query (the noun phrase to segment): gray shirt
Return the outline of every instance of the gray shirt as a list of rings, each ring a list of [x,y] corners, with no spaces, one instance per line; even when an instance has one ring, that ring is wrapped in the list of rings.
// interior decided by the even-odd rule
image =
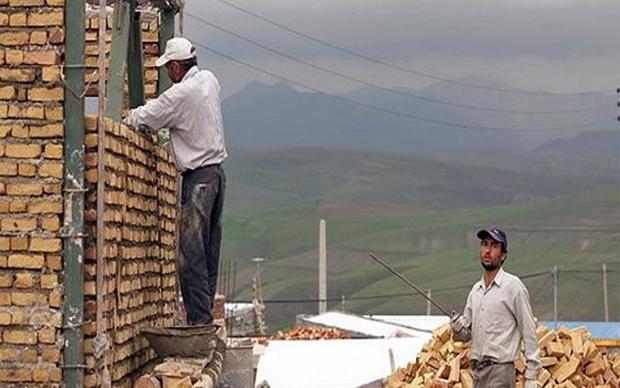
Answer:
[[[130,110],[124,122],[135,127],[139,125],[146,125],[156,130],[162,128],[169,128],[172,147],[177,166],[183,171],[223,162],[228,155],[225,147],[220,99],[220,86],[218,80],[211,72],[205,70],[199,71],[195,65],[185,75],[179,83],[174,84],[156,99],[150,101],[143,106]]]
[[[525,378],[531,380],[536,380],[540,366],[540,358],[534,320],[529,301],[528,291],[519,278],[504,271],[500,268],[493,281],[487,289],[482,279],[474,285],[469,294],[463,315],[465,326],[470,327],[472,340],[471,359],[480,360],[484,358],[491,358],[498,362],[511,362],[517,359],[522,339],[524,344],[526,363]]]

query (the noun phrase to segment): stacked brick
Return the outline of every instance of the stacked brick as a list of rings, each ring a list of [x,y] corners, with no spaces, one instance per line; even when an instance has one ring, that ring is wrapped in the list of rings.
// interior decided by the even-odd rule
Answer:
[[[155,65],[155,61],[159,54],[158,37],[159,31],[158,16],[156,12],[144,10],[140,13],[142,31],[144,68],[145,98],[155,98],[157,94],[158,71]],[[86,56],[85,60],[86,68],[85,77],[87,97],[98,97],[98,67],[99,13],[98,9],[94,8],[87,14],[86,23],[86,44],[85,48]],[[112,36],[113,19],[111,15],[107,17],[106,26],[105,48],[106,56],[106,69],[109,64],[109,58]]]
[[[62,211],[63,161],[63,107],[64,91],[61,79],[60,60],[64,42],[64,0],[0,0],[0,386],[38,386],[58,384],[61,380],[61,299],[62,291],[58,280],[62,278],[61,238],[60,233]]]
[[[100,159],[97,154],[97,120],[93,117],[85,119],[88,132],[86,136],[86,180],[89,185],[86,214],[89,233],[85,257],[86,273],[86,320],[92,323],[85,327],[85,343],[86,363],[85,386],[98,386],[101,382],[100,375],[102,362],[107,363],[113,386],[131,386],[131,380],[136,378],[155,361],[155,354],[140,335],[140,328],[150,326],[172,326],[177,318],[176,309],[175,224],[177,200],[177,173],[170,152],[128,127],[106,120],[105,155]],[[96,203],[97,165],[100,161],[105,164],[105,193],[104,232],[105,293],[103,307],[96,304],[96,228]],[[111,346],[103,359],[95,359],[96,312],[98,307],[103,309],[106,327]]]

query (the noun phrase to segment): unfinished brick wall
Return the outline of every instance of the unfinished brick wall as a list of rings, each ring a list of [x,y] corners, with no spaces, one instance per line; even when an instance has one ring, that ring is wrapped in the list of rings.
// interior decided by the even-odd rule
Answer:
[[[90,184],[87,196],[87,213],[89,236],[87,241],[86,266],[86,320],[94,323],[96,314],[96,269],[95,242],[97,162],[104,161],[106,170],[105,189],[104,237],[105,241],[105,293],[103,309],[107,331],[111,344],[106,360],[114,386],[131,386],[131,380],[139,376],[156,356],[139,333],[141,328],[147,326],[172,326],[178,317],[175,313],[176,280],[175,273],[175,223],[177,200],[177,173],[170,152],[128,127],[106,120],[105,155],[102,161],[97,156],[97,120],[93,117],[86,120],[88,132],[85,140],[87,147],[87,162],[86,181]],[[86,372],[85,386],[95,386],[100,383],[98,367],[103,363],[94,358],[96,326],[91,324],[86,329],[86,363],[89,368]]]
[[[63,105],[64,91],[61,81],[59,64],[64,40],[64,0],[0,0],[0,333],[0,386],[33,386],[57,383],[61,380],[61,288],[62,268],[60,227],[62,210],[63,144]]]
[[[63,271],[61,227],[63,220],[63,193],[64,95],[62,59],[64,48],[64,0],[0,0],[0,386],[52,386],[60,384],[62,377],[62,290]],[[140,327],[147,325],[169,325],[173,323],[175,284],[174,243],[176,172],[167,151],[125,127],[110,124],[106,146],[107,185],[106,206],[106,296],[103,308],[107,330],[112,344],[105,357],[115,386],[129,386],[131,381],[155,357],[138,334]],[[85,386],[99,386],[102,360],[94,358],[96,271],[94,215],[89,209],[94,208],[97,158],[94,120],[88,119],[86,178],[91,191],[86,194],[85,261]],[[157,14],[142,13],[145,65],[145,93],[148,98],[156,95],[157,73],[153,63],[158,54],[157,35]],[[87,19],[86,91],[75,91],[92,97],[97,95],[97,18],[93,15]]]

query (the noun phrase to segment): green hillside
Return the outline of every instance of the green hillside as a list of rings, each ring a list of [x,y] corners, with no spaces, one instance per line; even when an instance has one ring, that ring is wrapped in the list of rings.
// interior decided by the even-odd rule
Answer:
[[[409,292],[407,288],[366,255],[371,249],[383,256],[419,286],[432,289],[435,297],[447,305],[462,308],[468,289],[480,276],[475,231],[479,225],[502,224],[509,234],[511,246],[507,270],[521,275],[550,270],[555,264],[562,270],[587,270],[579,272],[560,272],[559,312],[562,319],[602,319],[603,306],[601,264],[606,262],[609,269],[620,270],[620,187],[600,188],[594,179],[514,173],[440,163],[426,159],[316,150],[290,151],[241,155],[227,165],[228,181],[223,253],[224,266],[229,261],[238,263],[237,299],[248,299],[254,270],[249,259],[257,256],[269,258],[262,271],[264,299],[317,299],[317,243],[319,219],[326,218],[328,241],[328,297],[335,300],[329,307],[341,308],[340,297],[345,296],[345,310],[361,313],[394,314],[425,314],[427,304],[419,297],[404,296],[365,298]],[[552,275],[542,275],[526,279],[536,315],[543,319],[552,319]],[[293,324],[296,314],[316,312],[317,302],[289,304],[268,304],[267,321],[272,329]],[[620,273],[610,272],[608,279],[612,319],[620,319]]]

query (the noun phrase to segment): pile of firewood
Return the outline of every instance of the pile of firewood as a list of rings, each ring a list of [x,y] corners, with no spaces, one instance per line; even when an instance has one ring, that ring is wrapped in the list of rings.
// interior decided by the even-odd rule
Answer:
[[[562,387],[566,388],[579,387],[619,387],[620,371],[620,354],[607,354],[606,348],[598,348],[592,340],[591,335],[586,328],[567,329],[563,327],[556,331],[540,325],[537,330],[542,366],[538,378],[538,387]],[[469,388],[473,386],[473,375],[469,365],[470,344],[451,340],[451,328],[447,324],[434,331],[432,340],[425,345],[414,361],[396,371],[386,380],[385,388],[438,388],[442,387]],[[515,363],[517,374],[517,388],[522,387],[524,383],[525,359],[522,353]]]
[[[317,326],[312,326],[305,325],[301,326],[298,326],[286,332],[278,331],[270,338],[276,340],[300,340],[343,339],[350,338],[350,336],[344,332],[334,328],[325,328]]]

